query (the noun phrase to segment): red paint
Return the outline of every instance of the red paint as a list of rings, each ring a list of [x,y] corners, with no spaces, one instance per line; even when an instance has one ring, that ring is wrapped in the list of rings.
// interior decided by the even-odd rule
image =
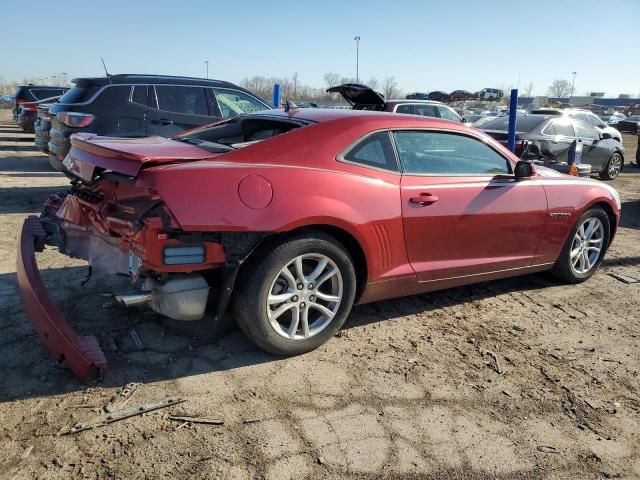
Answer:
[[[56,303],[49,295],[39,274],[35,260],[34,247],[36,241],[43,241],[45,233],[37,217],[31,216],[24,223],[19,242],[19,253],[17,261],[17,277],[24,305],[31,320],[42,341],[50,351],[56,361],[68,368],[77,376],[81,378],[87,378],[93,375],[96,371],[106,367],[106,361],[95,336],[78,336],[65,320]]]

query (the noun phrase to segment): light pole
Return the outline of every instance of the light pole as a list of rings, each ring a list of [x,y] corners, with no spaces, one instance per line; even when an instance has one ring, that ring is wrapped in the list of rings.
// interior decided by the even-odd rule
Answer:
[[[208,67],[209,63],[209,61],[207,60],[205,60],[206,70],[206,77],[208,80],[209,71]]]
[[[573,96],[574,92],[575,81],[575,77],[577,73],[578,72],[572,71],[574,72],[571,72],[573,76],[572,83],[571,96]]]
[[[354,39],[356,42],[356,83],[359,83],[359,43],[361,39],[361,37],[359,36],[355,36]]]

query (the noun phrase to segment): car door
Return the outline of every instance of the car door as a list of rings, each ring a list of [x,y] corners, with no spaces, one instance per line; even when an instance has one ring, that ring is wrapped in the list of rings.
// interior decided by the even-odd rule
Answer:
[[[402,130],[393,133],[403,172],[401,182],[401,197],[406,249],[410,262],[420,282],[434,281],[525,267],[531,265],[546,222],[547,204],[543,187],[532,180],[516,181],[512,171],[512,163],[498,151],[471,133],[452,132],[433,130]]]
[[[600,134],[592,125],[580,120],[574,120],[573,125],[576,132],[576,137],[580,139],[583,143],[582,158],[582,162],[586,164],[591,164],[593,173],[603,169],[608,161],[612,151],[611,139],[602,139]]]
[[[146,121],[147,135],[157,135],[167,137],[184,130],[202,125],[214,121],[215,112],[211,111],[211,106],[207,96],[206,88],[201,86],[161,85],[149,86],[151,99]]]

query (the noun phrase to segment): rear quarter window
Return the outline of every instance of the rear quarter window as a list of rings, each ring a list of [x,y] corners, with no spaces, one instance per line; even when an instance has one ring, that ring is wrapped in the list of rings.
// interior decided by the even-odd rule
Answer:
[[[100,87],[96,85],[92,85],[88,86],[76,86],[67,91],[59,100],[59,103],[69,104],[82,103],[87,101],[91,99],[98,91]]]
[[[63,89],[48,89],[34,88],[29,90],[31,94],[36,100],[40,100],[53,97],[59,96],[63,94],[65,90]]]

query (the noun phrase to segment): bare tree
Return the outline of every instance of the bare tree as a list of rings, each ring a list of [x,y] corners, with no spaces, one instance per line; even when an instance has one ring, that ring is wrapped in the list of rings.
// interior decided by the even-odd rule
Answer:
[[[525,87],[524,86],[523,93],[525,97],[530,97],[532,96],[532,92],[534,87],[533,82],[529,82]]]
[[[336,73],[326,73],[323,78],[327,88],[330,88],[339,85],[340,77],[340,75]]]
[[[398,86],[397,82],[394,76],[384,78],[382,85],[382,90],[386,98],[389,99],[393,98],[398,92],[397,86]]]
[[[370,78],[366,84],[366,85],[370,87],[371,89],[376,90],[379,88],[379,82],[377,78],[373,77],[371,78]]]
[[[299,76],[298,72],[295,72],[292,76],[293,86],[294,92],[294,96],[297,96],[298,91],[297,89]]]
[[[556,79],[551,84],[548,89],[549,96],[553,97],[562,98],[569,96],[571,94],[572,88],[571,83],[566,80],[560,79]]]

